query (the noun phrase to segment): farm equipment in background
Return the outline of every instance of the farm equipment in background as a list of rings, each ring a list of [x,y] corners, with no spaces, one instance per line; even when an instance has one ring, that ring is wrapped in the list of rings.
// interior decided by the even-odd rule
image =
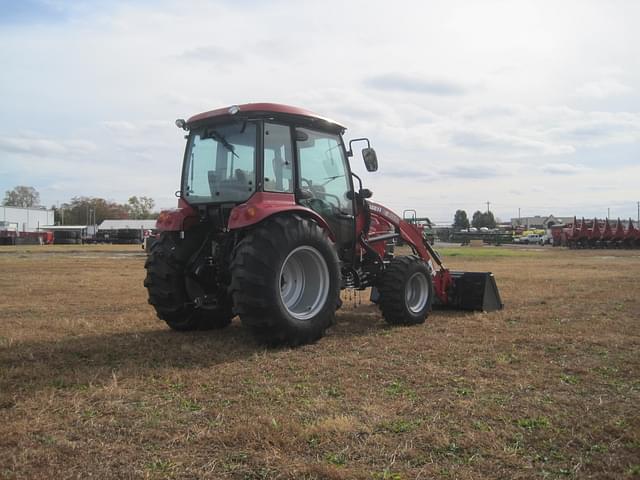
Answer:
[[[435,234],[433,230],[431,220],[427,217],[417,217],[417,212],[413,209],[405,209],[403,212],[403,220],[408,223],[412,225],[422,232],[422,236],[430,245],[434,245],[435,241]],[[399,245],[403,244],[402,240],[398,238]]]
[[[622,222],[619,218],[613,227],[609,219],[601,220],[595,218],[592,220],[586,220],[583,218],[580,222],[574,217],[573,223],[565,226],[552,227],[553,246],[566,246],[570,248],[640,248],[640,232],[631,219],[626,222]]]
[[[83,243],[82,234],[81,230],[72,230],[56,229],[53,233],[54,238],[53,243],[57,245],[62,244],[67,245],[72,244],[74,245]]]
[[[450,272],[419,229],[386,208],[369,200],[373,192],[363,187],[361,178],[351,171],[348,158],[353,156],[353,143],[367,142],[361,153],[368,172],[378,170],[377,157],[367,138],[352,139],[347,145],[343,142],[344,126],[305,110],[283,105],[262,103],[221,108],[175,122],[188,133],[177,209],[162,212],[157,221],[158,239],[151,247],[145,266],[147,273],[144,284],[157,315],[176,331],[226,327],[236,314],[264,343],[296,345],[316,341],[333,324],[336,310],[341,306],[340,289],[371,289],[371,300],[378,305],[389,324],[423,324],[434,303],[446,307],[488,311],[503,308],[493,275],[488,272]],[[392,240],[401,239],[411,248],[413,255],[395,256]]]
[[[475,228],[472,232],[470,228],[469,230],[453,231],[446,236],[444,241],[447,241],[453,243],[458,243],[462,245],[469,245],[474,241],[480,241],[484,244],[497,246],[505,244],[509,244],[513,243],[513,236],[509,233],[494,230],[492,231],[479,231]],[[440,233],[441,237],[442,239],[442,233]]]
[[[42,230],[30,232],[20,231],[16,228],[11,226],[0,225],[0,245],[43,245],[53,243],[53,232]]]

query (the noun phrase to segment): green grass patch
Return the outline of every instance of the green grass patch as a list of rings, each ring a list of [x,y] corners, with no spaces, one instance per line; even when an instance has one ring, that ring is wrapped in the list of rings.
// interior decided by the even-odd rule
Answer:
[[[343,452],[340,452],[336,453],[331,453],[326,455],[325,458],[326,461],[331,464],[340,467],[345,466],[347,462],[347,458],[345,454]]]
[[[388,469],[384,469],[383,471],[379,472],[373,472],[371,477],[375,480],[403,480],[403,478],[401,474],[397,472],[394,472]]]
[[[575,385],[579,383],[579,378],[574,375],[564,374],[562,374],[560,378],[561,378],[561,382],[567,384],[571,385]]]
[[[385,391],[388,395],[393,396],[400,396],[411,399],[416,399],[417,395],[413,389],[409,388],[400,381],[396,380],[389,384]]]
[[[532,257],[538,255],[545,250],[523,250],[512,248],[495,247],[488,246],[484,247],[450,247],[435,250],[443,257],[510,257]]]
[[[531,431],[550,427],[551,423],[546,417],[542,417],[526,418],[522,418],[517,420],[517,424],[522,428]]]

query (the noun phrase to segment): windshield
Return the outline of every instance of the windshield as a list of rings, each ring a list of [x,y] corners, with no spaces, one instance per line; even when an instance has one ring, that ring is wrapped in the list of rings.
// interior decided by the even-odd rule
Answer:
[[[182,193],[190,203],[239,202],[247,200],[255,191],[255,183],[256,145],[257,131],[255,123],[245,122],[226,125],[217,125],[193,130],[189,137],[183,173]]]

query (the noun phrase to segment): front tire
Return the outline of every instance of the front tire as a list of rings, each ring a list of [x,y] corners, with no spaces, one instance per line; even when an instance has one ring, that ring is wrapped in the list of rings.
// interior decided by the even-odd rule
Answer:
[[[225,295],[216,308],[197,308],[187,292],[185,273],[185,261],[193,253],[189,248],[182,244],[176,232],[163,232],[158,240],[153,243],[145,264],[147,275],[144,281],[144,285],[148,291],[149,297],[148,301],[155,309],[158,317],[166,322],[171,329],[178,331],[221,329],[229,325],[234,315],[230,303]]]
[[[414,255],[395,257],[384,271],[379,288],[380,295],[379,306],[387,323],[395,325],[411,325],[424,323],[431,309],[433,293],[432,279],[428,265],[420,258]]]
[[[293,346],[313,342],[322,337],[326,329],[334,323],[336,306],[339,302],[340,282],[339,261],[335,250],[325,231],[313,221],[296,215],[285,215],[271,218],[253,228],[239,243],[234,253],[231,266],[232,280],[230,288],[235,310],[243,323],[248,326],[260,341],[272,345],[285,344]]]

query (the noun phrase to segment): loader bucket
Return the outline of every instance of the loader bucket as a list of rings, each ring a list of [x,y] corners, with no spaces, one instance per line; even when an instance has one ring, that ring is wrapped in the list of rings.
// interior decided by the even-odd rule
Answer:
[[[488,312],[503,309],[503,304],[492,272],[459,272],[451,271],[451,277],[453,281],[449,295],[450,302],[448,306],[455,309],[483,311]]]

